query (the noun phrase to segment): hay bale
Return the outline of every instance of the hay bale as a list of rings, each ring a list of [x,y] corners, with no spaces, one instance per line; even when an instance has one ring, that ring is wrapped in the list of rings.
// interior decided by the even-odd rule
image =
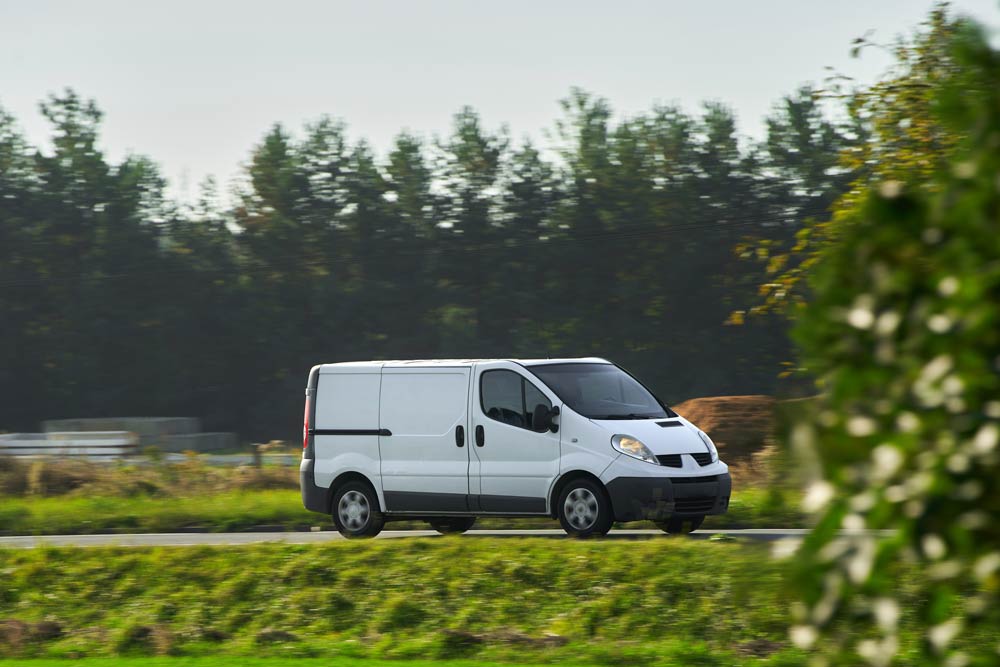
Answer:
[[[703,397],[688,400],[673,407],[676,412],[695,424],[709,435],[717,445],[724,460],[734,463],[751,463],[755,455],[763,451],[771,441],[774,425],[775,398],[764,395]]]

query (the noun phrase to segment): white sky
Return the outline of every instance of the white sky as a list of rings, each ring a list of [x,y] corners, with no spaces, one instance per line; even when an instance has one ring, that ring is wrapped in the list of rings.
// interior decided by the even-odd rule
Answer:
[[[105,114],[102,146],[114,161],[131,152],[148,155],[161,165],[175,195],[193,199],[200,181],[211,173],[224,185],[238,174],[252,147],[275,121],[293,130],[325,113],[346,120],[353,141],[364,136],[383,152],[403,127],[427,138],[448,132],[452,114],[467,103],[479,110],[489,128],[507,123],[516,139],[528,136],[545,146],[544,132],[560,114],[558,102],[574,85],[608,98],[619,115],[639,113],[655,103],[678,103],[692,111],[706,99],[721,100],[736,109],[744,135],[759,136],[771,104],[803,83],[823,80],[826,65],[864,81],[872,80],[887,67],[889,57],[870,51],[859,61],[849,58],[850,40],[871,30],[877,41],[886,42],[917,27],[932,6],[931,0],[569,0],[299,1],[265,2],[258,0],[145,2],[133,0],[0,1],[0,105],[12,112],[31,141],[44,145],[49,130],[36,108],[41,99],[68,86],[97,101]],[[951,6],[995,29],[1000,25],[998,0],[956,0]]]

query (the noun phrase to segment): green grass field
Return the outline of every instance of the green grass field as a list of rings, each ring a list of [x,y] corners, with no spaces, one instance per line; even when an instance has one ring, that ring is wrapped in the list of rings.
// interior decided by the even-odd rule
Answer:
[[[177,496],[163,495],[84,495],[76,493],[57,496],[0,496],[0,534],[76,534],[122,532],[172,532],[190,530],[203,530],[217,532],[252,530],[260,526],[281,527],[287,530],[307,530],[312,526],[331,527],[329,517],[304,510],[297,490],[274,489],[270,490],[238,490]],[[752,487],[735,491],[728,514],[708,518],[704,529],[736,527],[800,527],[803,521],[796,495]],[[476,525],[485,528],[520,527],[558,527],[557,521],[542,519],[482,519]],[[390,528],[423,527],[427,525],[411,522],[389,524]]]
[[[242,656],[215,656],[205,657],[88,658],[72,660],[64,659],[0,660],[0,667],[230,667],[377,667],[397,665],[401,667],[505,667],[511,663],[475,660],[398,660],[364,659],[343,657],[325,658],[257,658]],[[553,663],[518,663],[518,667],[543,667]],[[573,662],[574,667],[596,667],[602,663]],[[761,664],[758,660],[752,664]],[[676,663],[681,667],[684,663]]]
[[[412,660],[461,659],[519,663],[724,665],[733,664],[779,664],[797,654],[787,646],[788,607],[781,566],[770,560],[765,545],[671,539],[632,542],[487,538],[472,540],[459,537],[303,546],[275,544],[224,548],[193,547],[0,550],[0,658],[201,657],[216,660],[192,665],[229,664],[219,658],[263,657],[281,659],[324,658],[327,664],[354,664],[353,659]]]

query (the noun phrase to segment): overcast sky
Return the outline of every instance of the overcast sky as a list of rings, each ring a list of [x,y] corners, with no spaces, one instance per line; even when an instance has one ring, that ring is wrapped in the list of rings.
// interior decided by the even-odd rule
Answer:
[[[200,180],[211,173],[224,184],[238,173],[251,148],[275,121],[297,131],[303,123],[326,113],[346,120],[352,139],[367,137],[383,153],[403,127],[427,138],[447,132],[452,114],[467,103],[480,111],[489,128],[506,122],[515,138],[529,136],[544,145],[544,132],[559,114],[558,100],[574,85],[608,98],[619,115],[639,113],[655,103],[678,103],[692,111],[705,99],[722,100],[737,110],[742,134],[760,137],[763,119],[775,101],[801,84],[823,80],[826,65],[864,81],[873,80],[889,63],[887,56],[868,51],[860,61],[849,58],[850,40],[867,32],[884,43],[917,27],[933,4],[927,0],[710,0],[434,1],[294,2],[175,0],[170,2],[4,0],[0,2],[0,104],[15,115],[31,141],[43,144],[49,130],[37,110],[39,100],[68,86],[97,101],[105,114],[102,146],[114,161],[131,151],[150,156],[162,166],[176,196],[194,197]],[[957,0],[952,7],[996,29],[1000,24],[998,0]]]

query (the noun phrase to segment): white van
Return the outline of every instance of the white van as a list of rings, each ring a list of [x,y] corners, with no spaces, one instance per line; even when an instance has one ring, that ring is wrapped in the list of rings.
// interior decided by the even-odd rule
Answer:
[[[669,533],[698,529],[706,515],[727,512],[732,480],[710,437],[672,411],[628,372],[599,357],[583,359],[383,361],[328,364],[312,367],[307,383],[300,483],[305,508],[329,515],[345,537],[369,537],[378,534],[386,521],[421,519],[442,533],[467,531],[479,516],[557,517],[567,534],[582,537],[607,534],[613,523],[649,519]]]

